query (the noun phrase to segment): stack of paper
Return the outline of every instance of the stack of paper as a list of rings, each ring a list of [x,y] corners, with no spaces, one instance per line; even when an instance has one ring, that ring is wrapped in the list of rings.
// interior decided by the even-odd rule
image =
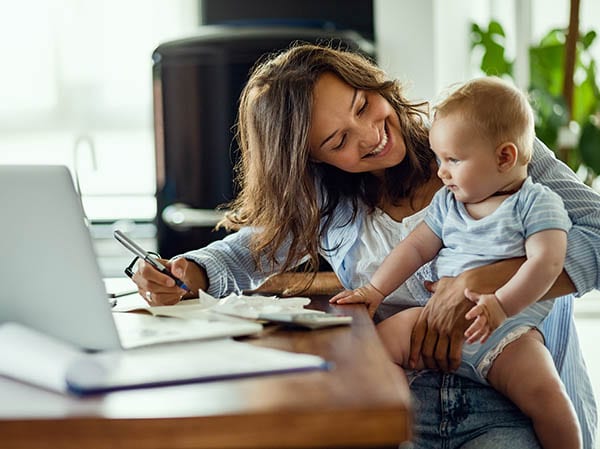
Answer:
[[[199,298],[182,301],[175,305],[169,306],[149,306],[135,298],[133,303],[120,302],[113,310],[117,312],[124,312],[144,310],[156,316],[166,316],[186,319],[219,320],[237,319],[271,321],[292,326],[313,329],[333,326],[350,324],[353,318],[346,316],[341,316],[304,308],[310,303],[310,299],[305,297],[293,297],[281,298],[274,296],[262,296],[256,295],[250,296],[231,294],[223,299],[217,299],[200,290]]]

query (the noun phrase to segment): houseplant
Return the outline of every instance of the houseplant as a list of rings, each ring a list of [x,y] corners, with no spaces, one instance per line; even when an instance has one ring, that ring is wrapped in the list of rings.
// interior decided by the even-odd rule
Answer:
[[[568,31],[564,29],[552,29],[536,44],[529,47],[530,65],[530,84],[528,90],[536,121],[536,135],[558,154],[558,156],[576,171],[582,164],[593,177],[600,174],[600,92],[596,79],[596,62],[589,51],[597,36],[595,31],[578,33],[575,45],[572,91],[572,105],[569,109],[563,92],[565,73],[565,59]],[[513,78],[513,61],[507,58],[505,50],[505,31],[499,22],[492,20],[486,28],[474,23],[471,28],[471,42],[472,54],[479,58],[479,67],[485,74]]]

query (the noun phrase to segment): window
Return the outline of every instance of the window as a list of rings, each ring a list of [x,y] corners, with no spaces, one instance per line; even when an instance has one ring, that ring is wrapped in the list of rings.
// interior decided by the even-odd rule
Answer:
[[[192,34],[198,23],[198,2],[190,0],[104,0],[100,2],[76,0],[21,0],[17,2],[5,2],[0,5],[0,53],[4,59],[0,77],[0,164],[51,163],[69,165],[73,174],[77,173],[87,214],[91,220],[112,220],[121,218],[150,219],[155,215],[154,193],[155,189],[154,146],[152,123],[151,56],[153,49],[161,42]]]

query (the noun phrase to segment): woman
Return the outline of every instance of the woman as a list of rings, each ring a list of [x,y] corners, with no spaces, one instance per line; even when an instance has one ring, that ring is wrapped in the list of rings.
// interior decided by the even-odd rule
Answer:
[[[420,105],[411,104],[402,95],[400,86],[367,60],[355,54],[303,44],[264,61],[253,72],[241,96],[238,131],[242,160],[238,171],[241,191],[223,225],[240,231],[199,250],[192,251],[169,263],[173,272],[195,291],[200,288],[217,297],[256,287],[274,273],[286,271],[303,261],[316,268],[319,253],[328,261],[345,288],[352,289],[365,283],[388,252],[422,219],[426,207],[441,184],[436,174],[436,161],[429,147],[426,116]],[[443,438],[449,447],[510,447],[539,448],[529,422],[514,406],[491,389],[446,372],[458,366],[466,323],[463,315],[473,305],[463,297],[464,287],[483,292],[493,291],[515,272],[522,261],[515,259],[465,272],[457,278],[445,278],[429,288],[434,291],[432,297],[423,285],[430,275],[425,266],[381,304],[376,316],[379,321],[406,307],[427,304],[413,332],[412,359],[421,354],[427,366],[441,371],[408,372],[415,403],[416,447],[439,447]],[[600,197],[586,187],[538,141],[529,170],[533,180],[548,186],[561,196],[574,226],[569,234],[566,270],[548,296],[587,291],[600,285],[600,212]],[[591,448],[596,422],[595,406],[572,321],[572,296],[559,298],[543,329],[548,346],[580,418],[585,448]],[[154,305],[178,302],[183,293],[172,281],[141,262],[134,277],[141,295]]]

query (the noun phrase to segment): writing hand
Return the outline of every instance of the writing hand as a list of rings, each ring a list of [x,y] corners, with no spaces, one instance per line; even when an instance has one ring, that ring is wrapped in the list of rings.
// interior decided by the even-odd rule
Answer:
[[[175,281],[167,275],[161,273],[143,260],[139,260],[137,264],[137,270],[132,277],[132,279],[138,287],[138,292],[149,304],[154,306],[175,304],[185,297],[194,297],[200,289],[205,290],[208,286],[208,280],[205,271],[199,266],[193,262],[183,258],[179,258],[171,262],[160,258],[160,262],[169,268],[172,274],[176,276],[184,282],[190,289],[192,293],[186,294],[186,292],[175,285]]]
[[[427,283],[426,286],[433,294],[421,313],[413,329],[411,336],[411,347],[409,359],[409,366],[415,368],[421,355],[427,368],[445,371],[454,371],[459,367],[461,360],[462,347],[465,340],[464,333],[470,323],[465,317],[466,312],[473,307],[473,303],[466,299],[464,295],[465,286],[461,277],[455,278],[443,278],[435,283]]]

